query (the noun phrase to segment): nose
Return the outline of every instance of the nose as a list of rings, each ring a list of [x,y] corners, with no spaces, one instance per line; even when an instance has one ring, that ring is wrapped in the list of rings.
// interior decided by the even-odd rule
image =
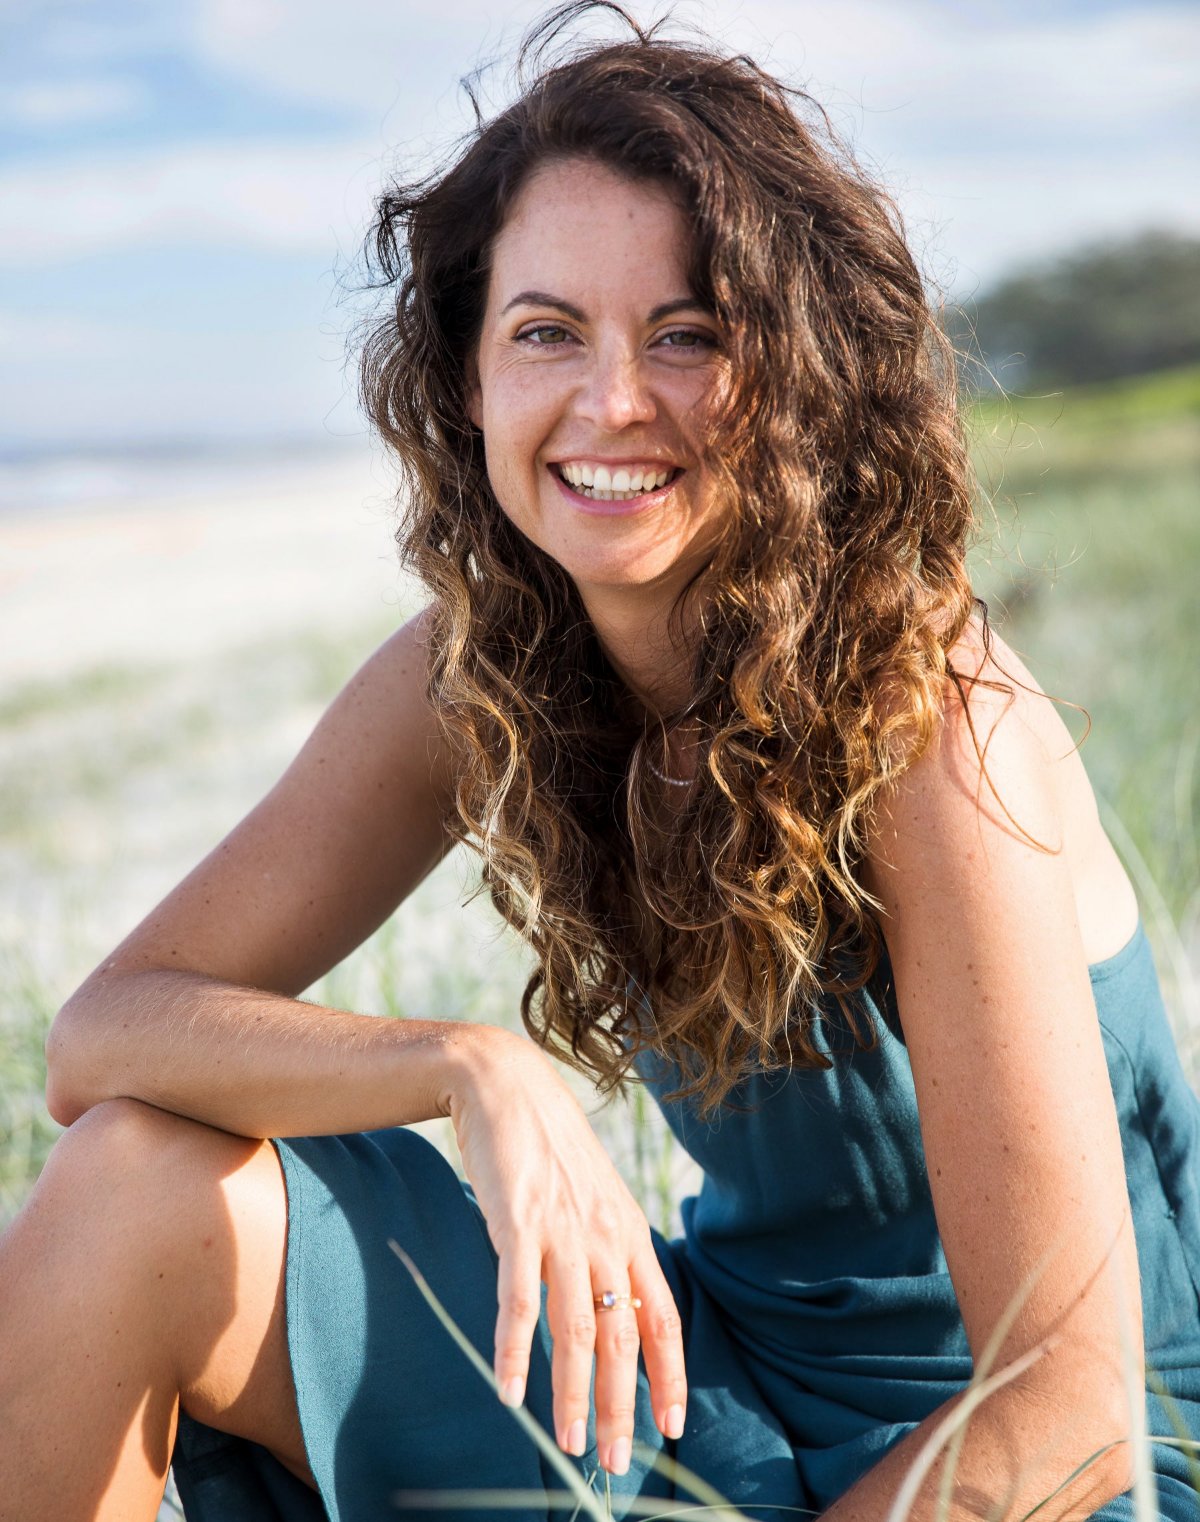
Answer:
[[[616,433],[634,423],[654,421],[656,414],[656,404],[639,355],[612,350],[606,353],[597,352],[576,397],[576,414],[604,432]]]

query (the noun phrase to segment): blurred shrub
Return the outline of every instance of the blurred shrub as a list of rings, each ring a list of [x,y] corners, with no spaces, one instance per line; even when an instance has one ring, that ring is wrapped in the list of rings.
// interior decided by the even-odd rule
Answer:
[[[1123,241],[1091,246],[1013,273],[976,301],[964,302],[946,311],[945,327],[967,359],[963,376],[970,389],[1036,389],[1110,381],[1200,362],[1200,240],[1174,233],[1148,231]]]

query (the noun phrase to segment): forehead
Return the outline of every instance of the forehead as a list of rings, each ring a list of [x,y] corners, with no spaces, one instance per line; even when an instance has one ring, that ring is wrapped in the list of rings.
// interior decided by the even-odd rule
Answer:
[[[522,186],[492,249],[492,297],[503,303],[524,284],[567,296],[552,282],[556,279],[580,285],[608,289],[631,286],[638,293],[670,284],[674,296],[686,294],[691,235],[688,220],[671,188],[656,182],[634,179],[587,159],[567,159],[540,166]]]

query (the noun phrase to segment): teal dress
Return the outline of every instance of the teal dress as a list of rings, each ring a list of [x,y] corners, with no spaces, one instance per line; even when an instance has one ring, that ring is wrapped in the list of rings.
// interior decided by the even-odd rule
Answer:
[[[886,965],[863,1001],[880,1034],[875,1050],[855,1050],[834,1009],[824,1009],[819,1038],[834,1058],[831,1069],[751,1075],[714,1125],[701,1124],[689,1104],[662,1104],[679,1071],[646,1052],[637,1065],[679,1141],[704,1170],[700,1192],[682,1202],[682,1236],[652,1239],[683,1320],[689,1391],[685,1432],[677,1442],[658,1434],[640,1361],[636,1434],[643,1444],[677,1458],[750,1517],[774,1522],[824,1510],[926,1416],[969,1382],[973,1364],[934,1218],[909,1064]],[[320,1498],[260,1448],[181,1416],[173,1466],[188,1522],[379,1522],[385,1518],[550,1521],[575,1507],[529,1499],[563,1483],[440,1325],[386,1240],[400,1242],[491,1367],[496,1307],[496,1256],[474,1195],[434,1146],[413,1130],[276,1140],[288,1191],[287,1328],[304,1440]],[[1142,1279],[1150,1434],[1200,1439],[1200,1104],[1180,1065],[1142,925],[1124,950],[1089,969],[1121,1130]],[[1160,1516],[1170,1522],[1197,1522],[1200,1500],[1184,1451],[1152,1443]],[[671,1480],[635,1455],[627,1475],[610,1477],[612,1515],[623,1518],[633,1497],[676,1499]],[[526,1406],[553,1435],[551,1349],[544,1307],[533,1350]],[[522,1507],[443,1509],[398,1493],[484,1487],[526,1491]],[[570,1461],[603,1497],[592,1412],[585,1456]],[[1134,1518],[1128,1494],[1094,1514],[1105,1522]]]

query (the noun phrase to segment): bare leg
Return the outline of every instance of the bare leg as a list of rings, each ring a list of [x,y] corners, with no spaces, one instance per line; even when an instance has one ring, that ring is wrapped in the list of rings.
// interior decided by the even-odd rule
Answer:
[[[299,1425],[283,1318],[286,1195],[277,1156],[270,1143],[239,1138],[130,1099],[96,1105],[59,1139],[28,1201],[0,1244],[0,1522],[61,1522],[65,1518],[112,1522],[152,1522],[162,1498],[180,1407],[209,1425],[255,1439],[312,1486]]]

